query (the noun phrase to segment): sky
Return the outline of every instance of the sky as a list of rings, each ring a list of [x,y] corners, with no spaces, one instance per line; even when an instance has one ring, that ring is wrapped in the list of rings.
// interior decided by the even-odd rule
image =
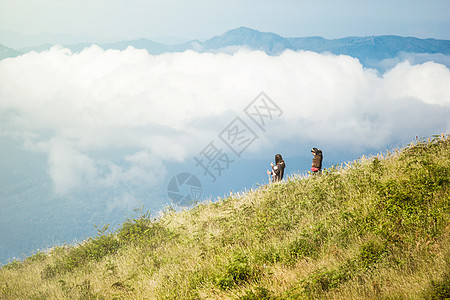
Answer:
[[[0,264],[26,248],[51,242],[57,232],[69,241],[75,234],[82,238],[100,217],[103,223],[117,223],[117,217],[141,204],[160,209],[168,200],[168,181],[180,172],[194,173],[200,180],[206,195],[221,196],[231,190],[268,182],[266,170],[277,152],[286,159],[287,174],[306,174],[312,158],[309,151],[313,146],[324,150],[325,166],[407,145],[416,138],[450,132],[450,69],[427,54],[420,54],[420,59],[413,64],[406,53],[387,62],[393,67],[382,73],[364,66],[354,57],[304,51],[286,51],[276,56],[247,49],[236,49],[228,53],[199,53],[191,51],[153,55],[141,49],[108,50],[92,45],[77,53],[59,46],[40,52],[29,52],[14,58],[0,60],[0,211]],[[131,39],[145,37],[171,36],[189,39],[206,39],[234,28],[244,26],[285,36],[320,36],[332,38],[389,34],[427,38],[450,39],[450,1],[212,1],[77,0],[0,0],[0,38],[5,31],[28,35],[43,33],[88,36],[98,39]],[[213,155],[223,168],[201,169]],[[255,114],[256,107],[265,117]]]
[[[286,37],[317,36],[328,38],[338,38],[350,36],[383,35],[388,34],[426,38],[450,39],[450,1],[442,0],[398,0],[394,1],[380,0],[375,1],[343,0],[339,1],[331,0],[298,1],[290,0],[272,1],[264,0],[236,1],[198,0],[194,1],[156,0],[0,0],[0,30],[32,35],[43,33],[60,34],[68,34],[89,37],[99,40],[103,39],[116,40],[170,36],[188,39],[207,39],[231,29],[243,26],[266,32],[274,32]]]

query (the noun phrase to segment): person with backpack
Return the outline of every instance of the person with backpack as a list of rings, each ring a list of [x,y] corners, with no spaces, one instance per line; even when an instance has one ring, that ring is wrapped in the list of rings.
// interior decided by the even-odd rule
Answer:
[[[322,150],[321,150],[317,148],[313,148],[311,151],[312,155],[314,155],[312,162],[311,169],[311,170],[314,174],[322,172],[321,171],[322,167],[323,155]]]
[[[277,182],[282,180],[283,178],[285,166],[285,163],[281,155],[282,154],[276,154],[275,157],[275,166],[272,162],[270,163],[272,170],[272,171],[267,170],[267,174],[270,175],[272,175],[272,182]]]

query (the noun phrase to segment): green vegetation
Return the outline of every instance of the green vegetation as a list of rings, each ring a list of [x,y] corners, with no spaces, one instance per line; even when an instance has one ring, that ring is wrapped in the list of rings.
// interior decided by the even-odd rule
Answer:
[[[169,207],[157,219],[142,211],[136,218],[127,220],[117,232],[109,233],[106,227],[99,230],[98,235],[77,246],[56,247],[47,253],[38,253],[22,261],[14,261],[0,269],[0,299],[285,299],[444,299],[450,297],[450,140],[443,135],[382,155],[364,157],[354,162],[324,170],[323,174],[291,178],[281,183],[266,185],[243,194],[235,194],[217,201],[199,204],[191,209],[178,212]]]

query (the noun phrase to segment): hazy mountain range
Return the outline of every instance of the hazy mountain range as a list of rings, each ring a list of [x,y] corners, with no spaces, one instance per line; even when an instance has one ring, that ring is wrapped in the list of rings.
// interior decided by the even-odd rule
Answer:
[[[338,55],[348,55],[359,59],[364,66],[382,69],[384,65],[380,65],[380,61],[392,59],[407,54],[450,55],[450,40],[424,39],[388,35],[384,36],[350,37],[335,39],[327,39],[320,37],[300,37],[286,38],[274,33],[259,31],[244,27],[240,27],[226,32],[205,41],[195,40],[173,45],[160,43],[147,39],[141,39],[107,43],[96,43],[104,49],[110,49],[123,50],[130,46],[139,49],[144,49],[155,55],[167,52],[182,52],[188,50],[193,50],[199,52],[231,52],[238,47],[244,47],[249,49],[263,51],[269,55],[277,55],[286,50],[300,51],[299,50],[311,51],[320,53],[327,52]],[[17,56],[30,51],[42,51],[50,48],[57,43],[50,43],[17,49],[13,49],[0,45],[0,59]],[[76,53],[95,43],[90,42],[72,44],[60,43],[65,47]],[[448,66],[448,62],[441,57],[433,57]]]

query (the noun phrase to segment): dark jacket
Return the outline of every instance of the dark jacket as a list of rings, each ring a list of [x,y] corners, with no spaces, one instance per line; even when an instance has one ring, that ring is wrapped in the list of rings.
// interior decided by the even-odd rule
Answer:
[[[277,181],[281,181],[283,178],[285,166],[285,162],[282,160],[272,167],[272,180],[273,182]]]
[[[322,168],[323,155],[322,152],[319,148],[316,152],[316,154],[313,158],[313,162],[312,167],[318,168],[320,171]]]

